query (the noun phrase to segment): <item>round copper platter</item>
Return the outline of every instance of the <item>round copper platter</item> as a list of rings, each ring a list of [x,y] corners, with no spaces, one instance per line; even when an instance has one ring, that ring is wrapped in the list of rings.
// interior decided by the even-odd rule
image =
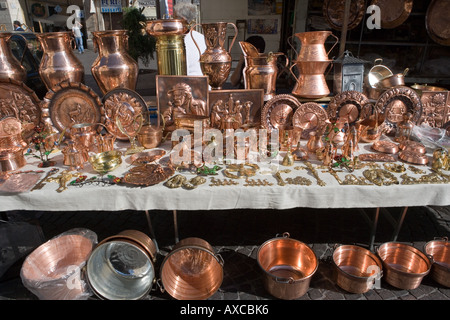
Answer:
[[[325,125],[325,122],[328,118],[327,114],[325,110],[322,106],[317,103],[312,102],[308,102],[302,104],[295,110],[292,121],[293,123],[293,127],[302,128],[302,138],[308,138],[310,133]]]
[[[399,145],[399,149],[403,151],[406,150],[410,150],[420,154],[425,154],[426,152],[426,147],[421,143],[416,141],[408,140],[407,141],[401,142]]]
[[[90,88],[82,83],[74,82],[63,82],[48,91],[42,102],[42,121],[49,124],[58,131],[62,132],[69,128],[74,124],[91,123],[96,124],[103,123],[103,118],[101,114],[101,109],[102,103],[100,97]]]
[[[401,151],[398,155],[400,159],[406,162],[414,164],[423,165],[424,165],[428,163],[428,158],[426,155],[409,150],[403,150],[405,151]]]
[[[381,17],[380,21],[382,29],[391,29],[395,28],[399,26],[405,22],[409,16],[412,10],[413,4],[413,0],[372,0],[371,5],[377,5],[380,9],[380,13]]]
[[[426,15],[426,22],[425,22],[427,31],[431,39],[437,43],[442,45],[449,46],[450,44],[450,17],[449,13],[450,9],[450,1],[446,0],[432,0],[428,7]]]
[[[37,96],[34,91],[21,82],[10,79],[8,80],[0,79],[0,119],[10,116],[18,118],[21,122],[30,124],[30,126],[24,126],[24,137],[27,138],[33,134],[33,128],[41,123],[41,113],[40,100]]]
[[[150,163],[158,160],[165,155],[166,155],[166,151],[162,149],[154,149],[156,150],[151,150],[143,152],[138,153],[131,155],[130,160],[131,164],[136,165]]]
[[[369,103],[369,99],[363,94],[359,92],[355,91],[345,91],[338,94],[332,98],[327,109],[328,116],[330,119],[334,118],[343,119],[347,119],[349,124],[352,124],[359,120],[361,111],[365,105]]]
[[[323,15],[328,23],[333,29],[341,31],[343,24],[344,20],[345,4],[346,0],[325,0],[322,7]],[[360,24],[365,14],[365,0],[352,0],[350,6],[350,14],[348,20],[347,29],[349,30],[353,29]]]
[[[281,94],[277,95],[268,101],[264,106],[261,113],[261,123],[263,127],[269,131],[276,129],[282,129],[292,125],[292,118],[297,108],[301,105],[299,101],[293,96],[288,94]]]
[[[117,117],[126,132],[131,136],[136,135],[140,126],[138,122],[133,120],[138,116],[147,114],[147,105],[144,99],[139,94],[132,90],[124,88],[115,88],[104,95],[103,100],[102,114],[105,116],[105,125],[109,133],[110,133],[120,140],[128,140],[128,137],[117,127],[116,118]]]
[[[373,150],[385,153],[391,154],[395,154],[399,152],[399,146],[395,143],[388,141],[384,140],[380,140],[378,141],[377,141],[372,144],[372,148]]]
[[[149,186],[157,184],[167,179],[175,173],[175,170],[171,166],[163,167],[158,164],[144,164],[135,167],[129,170],[129,172],[124,175],[124,182],[129,184],[141,186]]]
[[[377,101],[375,106],[380,113],[384,115],[387,126],[392,129],[396,129],[398,123],[403,120],[403,115],[410,111],[412,115],[411,121],[415,124],[417,124],[422,115],[422,105],[420,97],[414,89],[404,86],[398,86],[387,90],[381,94]]]

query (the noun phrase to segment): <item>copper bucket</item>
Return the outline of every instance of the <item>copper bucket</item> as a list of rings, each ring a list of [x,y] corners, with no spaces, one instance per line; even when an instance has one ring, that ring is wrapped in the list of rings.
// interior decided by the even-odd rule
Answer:
[[[400,289],[408,290],[417,288],[421,284],[422,278],[429,273],[431,266],[431,261],[424,253],[410,245],[404,244],[397,242],[390,242],[382,244],[377,250],[377,253],[383,263],[384,277],[389,284]]]
[[[257,254],[257,262],[263,272],[263,279],[266,290],[275,297],[280,299],[289,300],[295,299],[301,297],[308,291],[310,282],[312,277],[318,268],[318,260],[312,249],[304,243],[290,238],[288,233],[284,233],[282,237],[277,237],[264,242],[259,248]]]
[[[424,248],[424,252],[432,257],[433,261],[431,271],[431,275],[434,280],[438,283],[446,287],[450,287],[450,243],[446,237],[442,239],[438,239],[431,241],[427,242]]]
[[[82,298],[88,295],[86,288],[81,282],[81,277],[77,277],[76,273],[84,265],[92,251],[93,243],[89,238],[79,235],[63,235],[48,241],[37,248],[26,258],[22,266],[21,274],[23,285],[41,300],[73,300]]]
[[[334,251],[332,257],[333,264],[335,267],[335,276],[338,286],[347,291],[353,293],[365,293],[374,287],[375,281],[381,278],[382,274],[382,263],[377,256],[368,250],[358,246],[352,245],[340,245]]]
[[[165,258],[161,266],[161,278],[163,289],[169,293],[173,298],[180,300],[203,300],[212,296],[219,288],[223,280],[223,261],[220,255],[215,254],[211,245],[203,239],[191,237],[179,241]]]
[[[0,79],[6,79],[4,80],[13,79],[22,82],[26,81],[27,75],[27,71],[16,58],[13,54],[9,45],[9,40],[13,34],[6,32],[0,32],[0,62],[1,60],[0,69]]]

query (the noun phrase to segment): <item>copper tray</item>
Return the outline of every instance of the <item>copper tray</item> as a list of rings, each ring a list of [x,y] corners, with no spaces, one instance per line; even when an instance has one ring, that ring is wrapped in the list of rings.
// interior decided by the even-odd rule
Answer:
[[[40,100],[35,93],[35,92],[28,87],[22,82],[10,79],[9,80],[1,79],[0,82],[0,119],[10,116],[18,118],[23,124],[27,123],[30,125],[24,125],[24,137],[28,138],[34,133],[33,128],[39,125],[41,120],[41,115]]]
[[[373,143],[371,148],[376,151],[377,151],[390,154],[395,154],[399,152],[399,146],[395,143],[388,141],[384,140],[380,140]]]
[[[360,119],[361,110],[363,109],[365,105],[369,103],[369,99],[363,94],[359,92],[355,91],[345,91],[338,94],[332,98],[327,109],[328,116],[330,119],[334,118],[343,119],[347,119],[349,124],[353,124]]]
[[[322,7],[323,15],[328,23],[333,29],[341,31],[343,25],[345,6],[345,0],[325,0]],[[365,0],[352,0],[350,6],[350,13],[348,21],[347,30],[353,29],[360,24],[365,14]]]
[[[300,105],[295,111],[293,117],[293,128],[302,128],[302,138],[308,138],[310,133],[324,126],[325,122],[328,118],[327,113],[323,107],[317,103],[312,102],[308,102]]]
[[[371,5],[376,5],[380,8],[381,20],[381,27],[384,29],[390,29],[398,27],[406,21],[410,14],[413,6],[413,0],[372,0]]]
[[[426,15],[426,22],[425,22],[427,31],[431,39],[437,43],[442,45],[449,46],[450,44],[450,2],[447,0],[432,0],[428,7]]]
[[[422,105],[420,97],[412,88],[404,86],[398,86],[387,90],[381,94],[375,105],[379,112],[384,115],[387,126],[391,129],[395,129],[398,123],[403,120],[403,114],[410,112],[412,115],[411,121],[415,124],[417,124],[421,117],[422,113]]]
[[[163,167],[158,164],[143,164],[135,167],[129,170],[129,172],[124,175],[124,182],[129,184],[141,186],[149,186],[157,184],[167,179],[175,173],[175,171],[172,166]]]
[[[274,129],[282,129],[287,127],[292,126],[292,118],[297,108],[301,105],[299,101],[293,96],[288,94],[279,94],[272,98],[265,104],[261,113],[261,124],[263,128],[268,129],[269,132]]]
[[[117,126],[116,121],[116,117],[117,117],[125,131],[131,136],[135,136],[140,127],[139,123],[134,119],[141,114],[146,116],[147,112],[147,105],[144,99],[136,92],[132,90],[124,88],[116,88],[106,93],[103,99],[102,113],[105,118],[105,125],[109,133],[110,133],[120,140],[129,140],[128,136],[123,133]]]
[[[48,91],[42,102],[42,121],[47,123],[59,132],[63,132],[75,124],[90,123],[103,123],[104,121],[101,112],[102,103],[100,97],[90,88],[82,83],[74,82],[62,82]]]
[[[398,155],[400,159],[406,162],[414,164],[423,165],[427,164],[428,162],[428,157],[424,154],[423,154],[409,150],[402,150]]]
[[[152,150],[151,150],[134,154],[129,159],[131,164],[135,165],[139,165],[153,162],[158,160],[164,156],[166,155],[166,151],[162,149],[154,149]]]

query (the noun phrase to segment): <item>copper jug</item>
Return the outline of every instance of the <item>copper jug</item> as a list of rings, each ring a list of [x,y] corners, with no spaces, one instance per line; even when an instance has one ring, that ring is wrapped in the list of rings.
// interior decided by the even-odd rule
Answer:
[[[312,31],[308,32],[296,33],[288,39],[288,42],[293,49],[297,54],[297,61],[320,61],[329,60],[328,56],[332,49],[335,47],[339,40],[331,31]],[[294,36],[299,39],[301,43],[301,48],[298,54],[293,45],[289,40]],[[336,40],[332,47],[327,52],[325,48],[325,41],[329,36],[333,36]]]
[[[48,90],[64,81],[84,83],[84,69],[83,65],[75,55],[72,50],[73,40],[73,36],[71,32],[50,32],[48,33],[35,33],[40,42],[44,52],[39,68],[39,73]]]
[[[139,64],[127,53],[128,43],[128,36],[126,30],[114,30],[110,31],[100,31],[92,32],[93,36],[94,49],[98,50],[98,56],[91,67],[91,71],[94,78],[103,94],[104,94],[116,88],[124,88],[132,90],[136,89],[137,80],[139,71]]]
[[[202,53],[192,34],[192,30],[199,24],[194,25],[191,29],[191,36],[200,54],[200,63],[203,74],[207,76],[209,84],[213,90],[220,90],[228,78],[231,69],[232,59],[230,52],[236,39],[238,32],[236,25],[230,22],[217,22],[215,23],[209,23],[201,24],[206,44],[206,50]],[[234,26],[235,33],[227,51],[224,47],[224,43],[226,39],[227,29],[228,25]]]
[[[290,71],[293,76],[296,80],[296,83],[292,91],[293,95],[306,98],[317,99],[324,97],[330,94],[330,91],[326,82],[326,70],[331,64],[332,60],[327,60],[323,61],[298,61],[291,66]],[[292,70],[295,65],[299,73],[299,77],[296,76]]]
[[[243,73],[245,89],[264,89],[264,101],[268,101],[274,97],[276,93],[276,82],[278,71],[277,62],[280,56],[285,56],[285,66],[289,65],[289,58],[283,53],[279,52],[275,53],[271,52],[267,54],[257,52],[256,47],[253,51],[254,46],[247,42],[239,42],[239,43],[244,54],[245,66],[243,70]]]
[[[23,82],[26,80],[27,74],[26,70],[20,63],[13,54],[9,43],[12,33],[0,32],[0,79],[5,80],[11,79]]]

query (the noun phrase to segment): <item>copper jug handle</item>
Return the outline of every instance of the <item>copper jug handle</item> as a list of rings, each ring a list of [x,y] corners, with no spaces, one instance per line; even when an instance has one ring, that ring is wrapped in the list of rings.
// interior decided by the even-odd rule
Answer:
[[[330,35],[334,37],[336,40],[336,41],[327,53],[328,56],[329,54],[338,43],[339,42],[339,38],[332,33]]]
[[[294,62],[294,65],[293,63],[289,69],[290,73],[292,74],[296,81],[297,83],[299,80],[295,74],[293,73],[292,68],[296,65]]]
[[[235,30],[235,34],[231,43],[228,49],[228,53],[232,54],[231,53],[231,50],[234,44],[238,34],[238,30],[236,25],[234,23],[230,22],[226,23],[233,26]]]
[[[202,53],[198,45],[193,36],[192,31],[197,25],[202,25],[199,23],[197,23],[193,25],[190,30],[190,34],[193,41],[199,52],[200,57],[202,54]]]
[[[291,40],[293,37],[293,35],[292,35],[288,37],[287,40],[288,43],[291,47],[295,53],[295,56],[298,57],[298,53],[295,48],[293,44],[293,42],[291,42]]]

